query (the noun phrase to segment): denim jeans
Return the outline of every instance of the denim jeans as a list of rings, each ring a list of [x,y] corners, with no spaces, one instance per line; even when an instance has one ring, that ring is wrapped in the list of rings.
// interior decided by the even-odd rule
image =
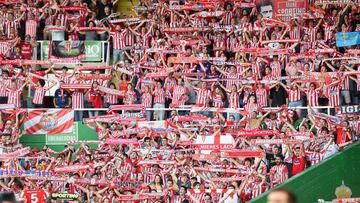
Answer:
[[[351,102],[350,91],[348,90],[342,90],[341,93],[341,104],[344,105],[349,105]]]
[[[289,102],[289,107],[301,107],[302,106],[302,102],[300,101],[296,101],[294,102]]]
[[[165,118],[165,110],[158,110],[154,111],[156,112],[156,120],[164,120]],[[156,108],[165,108],[165,104],[155,103],[153,107]]]
[[[26,99],[27,105],[26,107],[29,108],[33,108],[34,107],[32,101],[34,97],[35,93],[35,90],[31,89],[30,90],[30,97]]]
[[[147,110],[146,113],[146,117],[148,121],[152,121],[152,111],[151,110]]]
[[[79,110],[78,110],[74,112],[75,114],[75,121],[82,121],[83,119],[83,111]]]
[[[120,61],[124,61],[124,56],[125,54],[123,50],[119,49],[114,49],[113,52],[113,64],[114,64]]]

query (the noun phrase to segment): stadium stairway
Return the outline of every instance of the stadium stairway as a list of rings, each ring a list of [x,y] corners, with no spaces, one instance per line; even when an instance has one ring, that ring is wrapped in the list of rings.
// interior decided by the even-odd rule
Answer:
[[[288,188],[296,194],[299,203],[317,203],[320,198],[328,201],[336,198],[335,191],[337,187],[341,185],[343,180],[345,185],[351,189],[352,193],[352,197],[360,197],[360,142],[357,142],[330,158],[322,161],[321,163],[307,169],[301,174],[291,178],[286,182],[277,187]],[[271,190],[248,202],[251,203],[266,203],[267,196]]]

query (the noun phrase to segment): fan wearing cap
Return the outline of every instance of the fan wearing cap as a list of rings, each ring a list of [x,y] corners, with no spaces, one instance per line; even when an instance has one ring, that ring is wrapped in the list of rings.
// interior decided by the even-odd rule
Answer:
[[[306,166],[306,160],[304,148],[303,144],[299,144],[301,145],[294,145],[292,149],[290,146],[291,145],[288,145],[288,149],[290,156],[291,158],[292,156],[292,176],[294,176],[298,174],[304,170]]]

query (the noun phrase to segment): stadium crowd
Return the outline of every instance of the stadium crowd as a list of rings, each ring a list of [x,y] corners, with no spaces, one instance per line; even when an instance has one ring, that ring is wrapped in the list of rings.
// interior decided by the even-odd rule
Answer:
[[[339,107],[359,104],[360,89],[359,58],[359,46],[336,47],[336,32],[360,32],[360,12],[357,4],[317,4],[311,0],[306,13],[293,17],[288,21],[277,20],[273,12],[265,9],[273,5],[267,0],[257,5],[252,0],[220,1],[178,1],[176,5],[170,5],[170,1],[142,1],[133,9],[137,16],[120,16],[114,12],[117,1],[76,0],[48,1],[21,0],[1,2],[0,17],[0,64],[1,68],[0,91],[1,114],[0,121],[1,136],[0,151],[0,191],[14,191],[16,199],[28,202],[51,202],[49,194],[56,193],[79,194],[78,201],[87,203],[110,202],[206,203],[211,202],[233,203],[247,202],[310,167],[333,155],[358,139],[360,128],[358,114],[339,114]],[[46,92],[55,89],[51,106],[57,108],[75,108],[75,119],[83,122],[99,134],[99,141],[70,141],[64,151],[57,152],[46,146],[28,151],[18,140],[24,134],[21,127],[27,116],[26,108],[44,108]],[[112,65],[88,66],[84,62],[73,65],[59,65],[51,60],[39,61],[40,46],[38,40],[49,40],[53,43],[66,40],[64,49],[70,51],[78,41],[109,41]],[[160,122],[163,126],[156,128],[138,126],[138,122]],[[81,58],[61,58],[57,61],[76,60]]]

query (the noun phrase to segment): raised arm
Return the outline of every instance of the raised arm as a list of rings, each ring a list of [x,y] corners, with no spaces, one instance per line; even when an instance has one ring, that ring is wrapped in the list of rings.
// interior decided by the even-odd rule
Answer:
[[[218,83],[220,87],[224,89],[226,92],[231,91],[228,89],[224,86],[222,85],[224,84]]]
[[[294,127],[294,126],[287,121],[285,121],[286,125],[294,132],[296,132],[294,133],[298,132]]]
[[[125,54],[129,60],[134,61],[134,58],[130,56],[127,52],[128,51],[124,51]]]
[[[334,73],[336,70],[333,66],[333,65],[326,61],[323,63],[325,63],[328,68],[330,68]]]
[[[270,111],[267,112],[260,118],[262,122],[266,117],[266,116],[270,114]]]
[[[221,74],[226,75],[227,75],[227,72],[220,68],[216,66],[215,65],[216,70],[218,70]],[[223,65],[223,67],[224,67],[224,66]]]
[[[74,185],[79,189],[88,195],[89,191],[89,190],[76,183]]]

